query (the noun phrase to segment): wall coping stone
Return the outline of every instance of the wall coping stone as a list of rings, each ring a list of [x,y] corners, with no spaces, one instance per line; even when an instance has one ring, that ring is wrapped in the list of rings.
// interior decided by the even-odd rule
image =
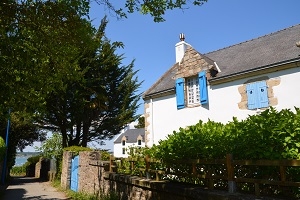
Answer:
[[[178,183],[166,181],[157,181],[136,176],[127,175],[108,172],[104,173],[104,179],[117,182],[121,182],[129,185],[133,185],[137,187],[141,187],[141,188],[154,190],[166,193],[169,193],[194,199],[205,200],[209,199],[212,200],[254,200],[258,199],[269,200],[283,200],[278,198],[258,197],[254,195],[242,194],[237,192],[235,193],[228,193],[227,191],[217,190],[210,190],[202,187],[198,187],[194,185],[190,184]]]

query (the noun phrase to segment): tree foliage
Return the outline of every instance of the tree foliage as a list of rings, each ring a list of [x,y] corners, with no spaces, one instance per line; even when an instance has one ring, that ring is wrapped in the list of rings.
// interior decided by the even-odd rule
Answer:
[[[161,22],[165,21],[164,17],[166,10],[181,9],[186,9],[190,7],[188,6],[199,6],[208,1],[206,0],[195,0],[191,1],[183,0],[141,0],[143,1],[137,0],[126,0],[124,4],[121,8],[116,8],[114,3],[112,1],[104,0],[95,0],[98,4],[103,4],[109,9],[116,13],[118,17],[127,17],[127,14],[130,13],[139,12],[143,14],[148,14],[152,16],[154,21],[157,22]]]
[[[88,15],[89,9],[89,1],[81,0],[60,0],[27,0],[21,1],[5,0],[0,2],[0,62],[1,66],[0,71],[1,82],[0,101],[0,111],[5,112],[11,108],[16,113],[28,113],[28,120],[32,119],[32,112],[35,116],[35,120],[39,122],[40,128],[48,129],[61,132],[63,146],[81,145],[86,146],[88,141],[112,138],[126,124],[136,119],[135,114],[140,96],[135,94],[140,85],[136,76],[137,71],[133,70],[133,62],[126,66],[122,66],[123,56],[115,53],[118,48],[124,45],[119,42],[112,42],[107,39],[104,32],[107,22],[105,17],[97,31],[92,25]],[[18,145],[22,149],[26,144],[30,144],[34,138],[39,139],[38,131],[34,125],[29,129],[34,136],[19,140]],[[25,130],[18,130],[18,135]],[[3,116],[3,122],[8,118]],[[6,127],[3,123],[2,130]]]
[[[47,96],[46,100],[45,109],[41,116],[43,120],[40,122],[45,125],[44,128],[60,131],[63,137],[63,147],[76,145],[81,146],[86,146],[89,141],[100,141],[115,136],[128,123],[136,119],[135,113],[138,107],[138,101],[141,95],[136,93],[140,85],[136,76],[137,71],[132,70],[134,66],[133,62],[126,66],[122,65],[122,56],[115,53],[118,48],[124,45],[119,42],[112,42],[105,37],[105,28],[108,22],[104,17],[98,30],[90,37],[90,41],[86,44],[81,45],[83,46],[78,62],[79,71],[81,72],[81,79],[70,79],[66,78],[61,80],[64,88],[58,88]]]
[[[30,113],[20,112],[12,112],[9,116],[5,114],[0,115],[0,136],[6,140],[6,134],[8,125],[7,120],[10,119],[8,139],[7,160],[7,165],[10,169],[15,163],[15,155],[17,150],[22,151],[27,146],[33,144],[34,141],[43,141],[45,138],[45,132],[39,129],[38,125],[35,122],[31,114]]]
[[[55,89],[64,87],[61,83],[61,79],[72,77],[74,79],[79,77],[76,68],[76,56],[78,57],[80,45],[85,39],[91,37],[86,30],[86,26],[90,26],[89,22],[84,23],[83,17],[88,13],[88,4],[79,0],[69,1],[65,0],[61,1],[55,1],[31,0],[21,1],[5,0],[0,2],[0,63],[1,67],[0,72],[1,80],[0,85],[2,89],[0,92],[0,103],[2,110],[7,111],[10,107],[15,111],[20,109],[35,110],[40,106],[44,104],[44,99],[47,94]]]
[[[22,151],[26,146],[31,144],[35,141],[44,140],[45,134],[39,128],[33,119],[33,115],[41,112],[45,103],[45,99],[49,93],[59,88],[65,88],[62,84],[61,80],[66,78],[79,79],[81,73],[76,70],[77,59],[83,41],[91,36],[86,31],[86,26],[90,27],[90,23],[82,18],[87,15],[88,9],[88,5],[80,0],[76,1],[28,0],[21,1],[7,0],[0,1],[0,74],[1,80],[0,85],[1,89],[0,94],[0,124],[1,136],[5,138],[7,123],[7,119],[11,117],[11,124],[9,136],[8,155],[8,168],[14,164],[15,153],[17,149]],[[6,115],[10,108],[12,111],[11,116]]]
[[[138,128],[145,128],[145,117],[144,116],[140,116],[138,119],[138,124],[135,126],[133,127]]]
[[[60,160],[62,157],[63,152],[62,143],[62,138],[61,134],[57,133],[53,133],[51,137],[46,139],[42,144],[40,147],[36,147],[36,150],[42,153],[42,156],[46,158]]]

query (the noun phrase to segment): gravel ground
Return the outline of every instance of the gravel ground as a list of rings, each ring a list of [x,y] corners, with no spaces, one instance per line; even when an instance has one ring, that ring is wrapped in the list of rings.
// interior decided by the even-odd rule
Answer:
[[[21,199],[32,200],[66,200],[68,199],[64,193],[59,191],[55,188],[51,186],[50,182],[42,182],[35,178],[29,177],[14,177],[4,192],[4,196],[0,199],[5,200],[17,200]]]

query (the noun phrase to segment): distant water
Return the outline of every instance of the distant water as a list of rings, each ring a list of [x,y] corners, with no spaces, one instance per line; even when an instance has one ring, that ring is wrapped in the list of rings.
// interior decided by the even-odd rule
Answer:
[[[30,157],[28,155],[27,157],[21,156],[16,156],[15,162],[15,166],[21,166],[26,163],[28,158]]]

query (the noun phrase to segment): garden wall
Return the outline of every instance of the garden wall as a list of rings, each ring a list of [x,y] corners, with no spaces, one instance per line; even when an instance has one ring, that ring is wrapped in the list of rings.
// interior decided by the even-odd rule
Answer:
[[[156,181],[134,176],[125,175],[107,172],[105,169],[105,162],[101,161],[101,157],[100,152],[94,151],[90,152],[79,152],[79,159],[78,182],[78,191],[93,194],[107,194],[114,193],[118,195],[121,200],[162,200],[170,198],[174,200],[243,200],[258,199],[255,196],[235,193],[229,193],[225,191],[210,190],[195,186],[196,185],[191,185],[179,183],[172,183],[164,181]],[[61,180],[61,186],[66,189],[70,188],[71,172],[71,165],[73,154],[74,153],[65,151],[63,155],[63,162]]]
[[[50,159],[46,159],[42,157],[41,157],[37,163],[35,165],[35,177],[38,178],[45,180],[49,180],[48,174],[50,170]]]

